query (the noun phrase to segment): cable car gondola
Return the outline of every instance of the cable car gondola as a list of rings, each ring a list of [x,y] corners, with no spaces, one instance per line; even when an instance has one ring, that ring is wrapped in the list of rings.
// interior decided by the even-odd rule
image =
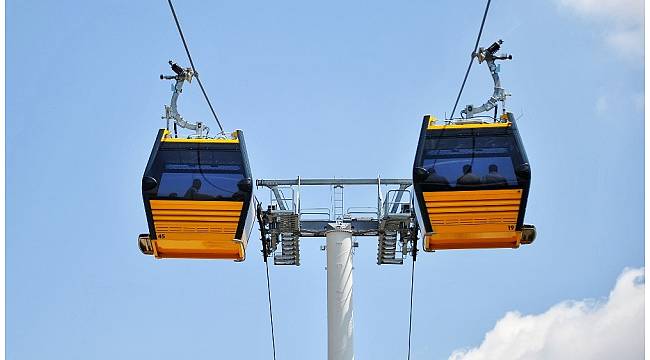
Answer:
[[[493,248],[517,248],[522,243],[530,243],[534,238],[534,227],[523,224],[525,211],[530,185],[531,170],[514,120],[508,112],[508,121],[501,123],[481,123],[457,125],[436,125],[430,116],[425,116],[415,162],[413,176],[418,221],[425,231],[424,249],[428,251],[447,249]]]
[[[176,101],[184,80],[191,80],[192,68],[184,69],[172,66],[177,75],[166,78],[177,79],[171,106],[166,107],[167,119],[174,119],[174,124],[195,130],[196,134],[187,138],[177,138],[167,129],[160,129],[157,136],[142,179],[142,194],[150,234],[140,234],[139,245],[142,252],[160,258],[187,258],[244,260],[247,242],[254,220],[254,208],[251,204],[253,184],[242,131],[238,130],[229,137],[210,138],[206,136],[208,129],[200,123],[194,124],[184,121],[176,111]]]
[[[461,112],[465,117],[457,120],[446,120],[444,124],[437,124],[436,119],[428,115],[424,117],[414,163],[413,178],[416,213],[424,238],[424,250],[495,248],[515,248],[532,242],[536,235],[535,226],[523,224],[530,186],[531,170],[513,115],[506,111],[498,118],[489,117],[491,122],[482,121],[486,117],[474,117],[477,113],[492,110],[498,101],[505,101],[506,94],[500,84],[494,60],[512,58],[508,56],[494,56],[500,45],[498,41],[489,48],[479,52],[479,61],[487,60],[495,82],[495,94],[479,109],[469,105]]]

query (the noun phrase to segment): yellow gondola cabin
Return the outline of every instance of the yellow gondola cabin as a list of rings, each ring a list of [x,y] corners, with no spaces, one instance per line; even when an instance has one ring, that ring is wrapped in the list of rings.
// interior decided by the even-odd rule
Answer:
[[[530,185],[531,169],[512,114],[507,113],[497,122],[484,123],[476,119],[459,123],[438,124],[430,115],[424,117],[413,170],[416,214],[424,236],[424,251],[450,249],[515,248],[533,241],[536,233],[533,225],[524,225],[524,218]]]
[[[168,130],[160,129],[142,179],[142,193],[150,233],[139,235],[139,247],[143,253],[160,258],[183,258],[244,260],[248,240],[254,219],[252,176],[249,165],[242,132],[236,131],[231,138],[172,138]]]

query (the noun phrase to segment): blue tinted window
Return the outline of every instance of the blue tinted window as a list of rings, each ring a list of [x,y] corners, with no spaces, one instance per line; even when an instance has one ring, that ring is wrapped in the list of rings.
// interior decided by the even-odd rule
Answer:
[[[424,167],[431,172],[433,168],[437,175],[443,176],[451,186],[456,186],[459,178],[464,175],[463,168],[466,165],[470,165],[472,170],[471,173],[480,178],[481,184],[492,185],[517,185],[517,181],[513,166],[510,157],[477,157],[471,158],[458,157],[454,158],[425,159],[424,163]],[[489,172],[490,165],[496,165],[496,171]],[[499,177],[504,177],[501,182]]]
[[[520,162],[520,157],[512,137],[507,135],[444,136],[444,134],[436,134],[427,138],[421,165],[431,173],[428,181],[440,184],[448,184],[453,187],[461,185],[466,186],[517,186],[518,182],[514,166]]]
[[[156,197],[161,198],[179,198],[193,200],[217,200],[222,199],[243,200],[243,192],[239,190],[240,182],[245,179],[242,157],[239,151],[227,150],[187,148],[173,148],[167,149],[161,148],[158,153],[153,167],[154,175],[159,184]]]
[[[242,174],[233,174],[191,173],[163,172],[158,191],[157,197],[174,197],[198,200],[206,199],[231,198],[238,190],[237,183],[244,178]]]

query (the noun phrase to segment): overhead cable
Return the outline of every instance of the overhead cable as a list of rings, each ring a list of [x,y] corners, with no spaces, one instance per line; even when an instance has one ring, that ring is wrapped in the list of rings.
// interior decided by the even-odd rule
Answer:
[[[262,221],[263,217],[262,212],[261,203],[257,202],[257,208],[258,220],[260,224],[263,260],[264,260],[266,271],[267,289],[268,295],[269,311],[271,330],[271,334],[273,354],[273,359],[276,360],[276,352],[274,330],[274,325],[272,307],[271,293],[270,286],[270,280],[268,262],[268,257],[270,253],[266,239],[265,228]]]
[[[197,72],[192,58],[185,38],[183,33],[177,16],[173,5],[171,0],[167,0],[170,8],[176,25],[180,36],[191,66],[194,72],[194,76],[196,79],[207,103],[222,134],[225,133],[222,126],[210,101],[208,96],[200,79],[198,72]]]
[[[274,328],[273,318],[272,305],[271,298],[270,283],[269,272],[268,261],[266,261],[266,255],[265,257],[266,276],[267,284],[268,296],[269,306],[269,310],[271,329],[272,346],[273,350],[273,359],[276,360],[276,349],[275,345]]]
[[[410,360],[411,352],[411,346],[412,324],[413,305],[414,281],[414,272],[417,250],[417,245],[414,244],[413,255],[411,278],[410,302],[409,321],[408,344],[408,353],[407,360]]]
[[[480,40],[484,26],[488,12],[491,0],[487,0],[486,8],[485,9],[478,34],[474,48],[472,52],[471,58],[460,89],[451,114],[450,119],[453,119],[454,114],[465,85],[467,79],[474,60],[474,59]]]

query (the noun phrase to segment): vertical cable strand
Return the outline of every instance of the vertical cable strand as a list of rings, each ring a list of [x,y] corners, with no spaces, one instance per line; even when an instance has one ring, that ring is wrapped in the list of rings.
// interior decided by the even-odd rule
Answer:
[[[409,322],[408,343],[408,354],[407,359],[410,360],[411,352],[411,346],[412,324],[413,305],[414,281],[414,275],[415,261],[415,257],[412,262],[411,286],[410,295],[410,303]]]
[[[269,262],[265,261],[266,272],[267,288],[268,292],[269,310],[271,329],[272,342],[273,354],[273,359],[276,360],[276,348],[275,346],[274,327],[271,297],[270,283],[269,270],[268,263]]]
[[[171,0],[167,0],[170,8],[177,28],[190,63],[196,79],[207,103],[217,124],[220,128],[221,134],[225,133],[221,124],[211,103],[197,72],[192,58],[190,54],[189,48],[183,33],[178,19],[173,5]]]
[[[480,40],[486,19],[491,1],[492,0],[488,0],[486,6],[480,27],[480,28],[472,54],[468,67],[466,72],[459,92],[452,111],[451,114],[450,119],[453,119],[454,114],[465,85],[469,73],[473,63],[474,55],[476,53]]]

